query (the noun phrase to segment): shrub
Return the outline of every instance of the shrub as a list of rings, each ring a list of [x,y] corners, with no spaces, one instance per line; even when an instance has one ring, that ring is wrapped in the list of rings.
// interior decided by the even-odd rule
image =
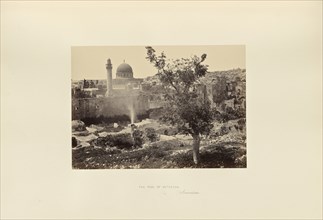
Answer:
[[[145,131],[145,135],[147,139],[151,142],[154,142],[159,140],[159,136],[154,128],[146,128]]]
[[[142,146],[144,142],[143,137],[143,132],[139,130],[134,130],[133,132],[133,136],[134,146],[136,147],[140,147]]]
[[[129,149],[134,145],[133,140],[130,133],[127,133],[123,134],[109,135],[106,137],[100,137],[95,140],[93,144],[98,146],[102,146],[107,147],[105,146],[115,147],[119,149]]]
[[[215,116],[216,120],[223,123],[228,121],[231,120],[239,119],[244,118],[246,117],[246,113],[244,109],[232,109],[234,108],[227,106],[229,107],[225,107],[225,109],[222,113],[218,112],[216,112]],[[245,119],[243,123],[245,124]]]

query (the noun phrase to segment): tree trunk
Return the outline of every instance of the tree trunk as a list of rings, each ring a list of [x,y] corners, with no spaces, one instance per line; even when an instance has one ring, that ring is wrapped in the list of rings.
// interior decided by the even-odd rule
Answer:
[[[199,150],[200,144],[200,136],[198,135],[193,135],[193,160],[195,164],[198,164],[200,160]]]

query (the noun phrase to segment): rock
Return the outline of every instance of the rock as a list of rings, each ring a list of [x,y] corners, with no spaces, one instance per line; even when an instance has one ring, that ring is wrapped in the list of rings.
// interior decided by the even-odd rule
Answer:
[[[97,131],[97,129],[92,127],[86,127],[86,129],[89,133],[93,133]]]
[[[81,147],[89,147],[91,145],[87,142],[80,142]]]
[[[89,142],[98,138],[99,137],[93,134],[89,134],[91,135],[83,136],[75,136],[76,139],[81,142]]]
[[[153,121],[152,119],[143,119],[145,120],[140,121],[142,122],[134,123],[137,127],[141,127],[145,125],[151,124]]]
[[[100,131],[104,129],[104,127],[102,127],[95,125],[91,124],[93,125],[90,125],[90,128],[93,128],[97,130],[98,131]]]
[[[108,133],[106,132],[100,132],[102,133],[98,133],[99,137],[107,137]]]
[[[118,123],[114,123],[113,126],[114,128],[118,128],[119,127]]]
[[[72,131],[82,131],[86,130],[84,122],[83,122],[79,120],[73,120],[72,123]]]
[[[151,146],[147,143],[144,143],[142,146],[143,149],[147,149]]]

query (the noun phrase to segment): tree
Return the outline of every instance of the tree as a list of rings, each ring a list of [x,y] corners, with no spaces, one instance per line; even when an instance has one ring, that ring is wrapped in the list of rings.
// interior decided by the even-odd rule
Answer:
[[[89,82],[84,79],[83,82],[83,88],[89,88]]]
[[[95,88],[95,85],[93,81],[91,80],[89,84],[90,89],[91,88]]]
[[[189,59],[184,58],[170,61],[167,59],[163,51],[158,57],[152,47],[146,47],[147,51],[147,55],[146,59],[156,67],[158,71],[156,75],[158,76],[160,81],[163,86],[164,96],[166,102],[163,113],[162,120],[170,122],[172,125],[177,126],[179,132],[193,136],[193,160],[195,164],[198,164],[200,159],[199,152],[201,135],[208,135],[213,126],[212,122],[214,118],[215,112],[211,107],[209,102],[204,93],[203,85],[201,86],[199,79],[206,75],[208,66],[203,64],[206,58],[206,54],[204,54],[200,57],[194,56]]]

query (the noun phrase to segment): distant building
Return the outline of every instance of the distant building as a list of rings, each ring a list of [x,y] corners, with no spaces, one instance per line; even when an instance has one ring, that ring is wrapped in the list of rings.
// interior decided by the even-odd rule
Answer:
[[[133,75],[133,71],[131,66],[125,62],[119,65],[116,72],[116,78],[112,80],[112,64],[110,59],[108,59],[107,62],[106,66],[107,72],[107,89],[106,96],[121,95],[125,93],[124,90],[128,91],[131,90],[135,89],[136,90],[140,90],[142,86],[140,86],[143,81],[143,79],[134,78]]]
[[[144,114],[148,109],[148,98],[140,93],[143,79],[134,78],[134,74],[131,66],[125,62],[119,65],[116,71],[116,78],[112,79],[112,64],[110,59],[108,59],[106,64],[107,76],[107,80],[90,80],[72,81],[72,118],[75,119],[94,118],[103,116],[104,117],[111,117],[121,115],[130,115],[131,111],[133,111],[137,114]]]

